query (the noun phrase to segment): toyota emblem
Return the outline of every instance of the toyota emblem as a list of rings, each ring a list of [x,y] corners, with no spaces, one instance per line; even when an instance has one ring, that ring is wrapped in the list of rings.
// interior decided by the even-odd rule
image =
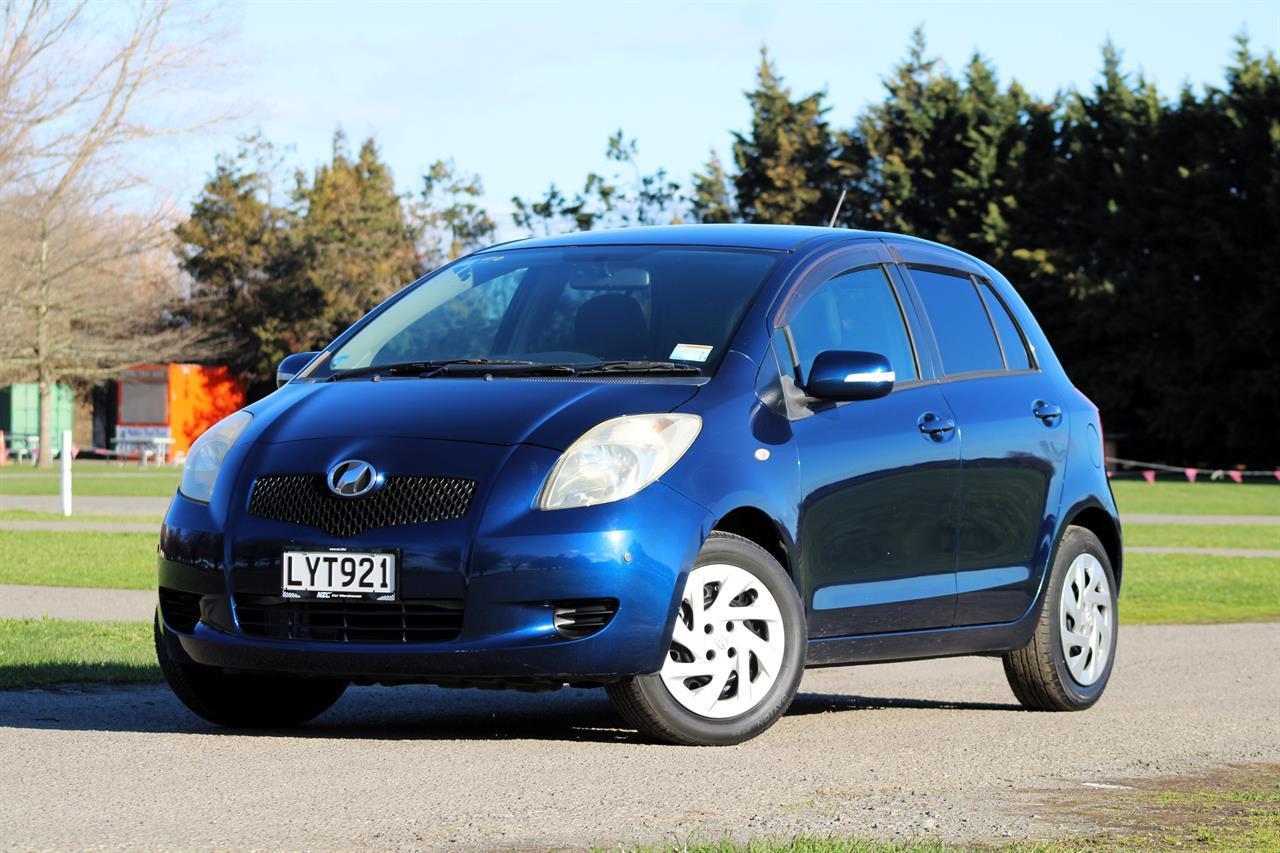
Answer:
[[[328,488],[339,497],[360,497],[373,491],[380,483],[381,477],[370,463],[360,460],[353,459],[338,463],[329,470],[327,477]]]

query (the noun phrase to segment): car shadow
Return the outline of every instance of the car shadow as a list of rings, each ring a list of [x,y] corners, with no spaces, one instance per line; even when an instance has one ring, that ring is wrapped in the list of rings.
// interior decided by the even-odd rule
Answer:
[[[548,740],[609,743],[643,743],[647,741],[615,714],[603,690],[563,689],[555,692],[523,693],[513,691],[453,690],[422,685],[388,688],[354,687],[331,709],[306,726],[290,729],[226,729],[194,717],[163,685],[89,686],[66,685],[44,689],[0,692],[0,728],[305,738],[398,740]],[[1018,705],[800,692],[788,712],[789,717],[820,714],[870,712],[894,709],[998,711],[1020,711]]]

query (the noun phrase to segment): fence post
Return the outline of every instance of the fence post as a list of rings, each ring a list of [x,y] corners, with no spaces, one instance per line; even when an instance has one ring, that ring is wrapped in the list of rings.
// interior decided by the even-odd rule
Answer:
[[[72,439],[72,431],[64,430],[62,435],[61,454],[61,504],[62,514],[68,517],[72,515],[72,455],[71,451]]]

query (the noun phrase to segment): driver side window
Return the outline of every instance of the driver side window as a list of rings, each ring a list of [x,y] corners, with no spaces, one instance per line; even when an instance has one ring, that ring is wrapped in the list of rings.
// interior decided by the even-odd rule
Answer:
[[[790,329],[799,362],[801,380],[807,381],[814,358],[821,352],[828,350],[852,350],[879,353],[888,359],[895,372],[897,383],[918,379],[919,373],[899,302],[883,268],[876,266],[843,273],[827,281],[814,291],[792,319]]]

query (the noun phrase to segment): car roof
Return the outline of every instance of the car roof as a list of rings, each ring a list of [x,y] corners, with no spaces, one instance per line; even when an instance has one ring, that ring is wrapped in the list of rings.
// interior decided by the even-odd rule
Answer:
[[[814,226],[759,224],[686,224],[661,226],[643,226],[569,233],[544,237],[536,237],[499,244],[481,251],[551,247],[622,245],[672,245],[744,248],[778,251],[793,251],[808,243],[847,241],[851,238],[879,236],[871,232]]]

